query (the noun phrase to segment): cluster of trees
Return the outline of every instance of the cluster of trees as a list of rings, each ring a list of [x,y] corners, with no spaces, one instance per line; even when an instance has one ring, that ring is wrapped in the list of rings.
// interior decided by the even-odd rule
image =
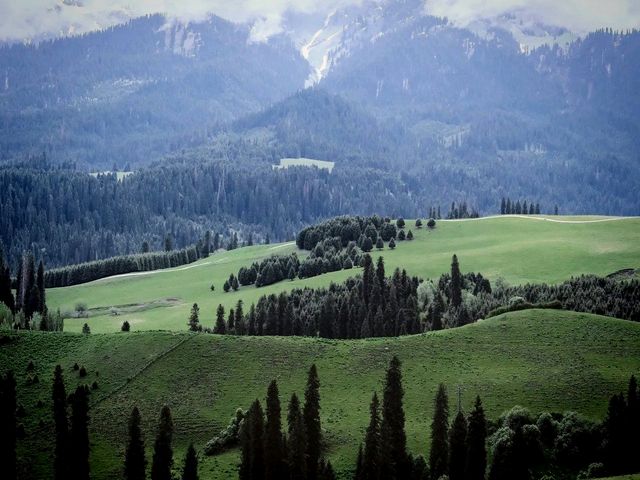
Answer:
[[[53,416],[55,436],[54,459],[54,479],[59,480],[86,480],[90,479],[89,401],[90,389],[85,385],[79,385],[73,393],[67,397],[62,369],[59,365],[55,367],[52,391]],[[145,480],[147,476],[147,464],[144,438],[141,426],[142,419],[138,407],[133,407],[128,423],[128,439],[126,447],[123,472],[125,480]],[[165,406],[161,410],[159,423],[153,450],[151,473],[151,480],[172,480],[173,456],[172,441],[174,425],[169,407]],[[198,461],[195,449],[191,443],[186,453],[181,480],[197,480],[198,476],[197,471]],[[2,409],[2,414],[8,415],[9,409]],[[15,425],[15,418],[12,423],[8,422],[2,425]],[[0,390],[0,398],[4,398],[4,390]],[[11,451],[3,449],[1,454],[7,454]],[[3,472],[11,472],[11,470],[3,468]],[[6,438],[11,434],[8,428]],[[13,403],[15,401],[15,382]],[[13,452],[15,456],[15,442]]]
[[[391,277],[386,277],[383,257],[379,257],[375,267],[370,255],[364,253],[362,257],[363,271],[361,276],[350,278],[341,284],[332,284],[327,288],[316,289],[304,288],[261,297],[244,315],[242,304],[238,303],[235,310],[230,311],[226,320],[223,305],[218,306],[214,333],[244,335],[273,335],[318,336],[326,338],[360,338],[405,335],[421,332],[417,295],[419,279],[409,277],[405,270],[396,269]]]
[[[303,229],[299,232],[296,238],[296,243],[299,249],[313,250],[317,244],[327,239],[339,238],[343,248],[347,246],[349,242],[353,241],[361,244],[363,241],[363,236],[369,238],[374,246],[379,236],[385,243],[396,237],[397,233],[396,225],[391,222],[390,218],[384,218],[377,215],[368,217],[358,216],[340,216]],[[404,226],[404,220],[400,223]]]
[[[264,412],[259,399],[254,401],[240,424],[239,437],[241,452],[241,460],[239,468],[239,480],[284,480],[288,479],[327,480],[334,480],[335,476],[331,463],[322,458],[322,433],[320,417],[320,384],[316,367],[312,365],[309,369],[304,397],[304,403],[302,407],[295,391],[291,396],[287,411],[287,432],[282,431],[282,416],[277,383],[274,379],[268,387],[266,399],[266,408]]]
[[[298,275],[298,271],[300,267],[300,263],[297,254],[293,253],[289,255],[274,255],[263,260],[259,263],[255,262],[249,267],[241,267],[237,276],[240,285],[244,286],[254,284],[258,287],[270,285],[286,278],[292,280]]]
[[[635,321],[640,321],[640,281],[634,279],[624,280],[588,275],[572,278],[557,285],[539,284],[528,284],[510,287],[500,280],[493,285],[480,273],[461,273],[457,255],[452,258],[451,273],[444,274],[435,282],[429,280],[420,283],[418,290],[419,303],[425,315],[423,324],[425,329],[436,330],[461,326],[479,319],[493,316],[510,311],[531,308],[553,308],[597,314]]]
[[[475,218],[479,218],[480,215],[476,209],[468,206],[465,200],[457,205],[456,206],[456,202],[452,202],[450,209],[447,215],[447,219],[456,219]]]
[[[4,323],[14,328],[27,329],[36,329],[46,331],[63,331],[63,319],[59,311],[55,313],[49,312],[46,303],[46,274],[43,261],[41,259],[36,270],[34,255],[30,252],[25,252],[17,265],[15,283],[12,279],[10,266],[5,262],[3,253],[0,248],[0,324]],[[15,286],[15,297],[11,288]]]
[[[404,390],[402,384],[401,363],[395,355],[391,360],[387,370],[381,406],[375,391],[370,406],[370,419],[363,444],[359,449],[354,480],[410,479],[423,480],[447,478],[453,480],[484,480],[487,460],[486,442],[487,432],[487,424],[480,396],[476,398],[474,408],[468,416],[464,414],[459,404],[457,414],[452,425],[449,425],[449,409],[448,398],[445,386],[440,384],[434,402],[434,411],[431,427],[431,449],[429,453],[428,461],[421,455],[413,456],[406,447],[405,416],[403,405]]]
[[[532,215],[541,213],[540,208],[540,204],[530,201],[529,205],[525,199],[521,204],[520,199],[514,202],[509,198],[502,197],[500,209],[500,213],[503,215],[508,214],[515,214]]]
[[[200,248],[200,245],[195,245],[179,250],[143,253],[111,257],[106,259],[71,265],[50,270],[46,272],[45,283],[47,287],[62,287],[84,283],[114,275],[155,270],[175,267],[191,263],[208,256],[209,248]]]

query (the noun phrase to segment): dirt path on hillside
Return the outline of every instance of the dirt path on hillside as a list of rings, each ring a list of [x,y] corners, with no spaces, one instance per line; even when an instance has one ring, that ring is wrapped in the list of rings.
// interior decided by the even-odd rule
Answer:
[[[566,220],[543,217],[524,215],[493,215],[489,216],[476,218],[454,219],[442,219],[438,221],[449,222],[474,221],[479,221],[488,219],[503,218],[519,218],[531,220],[545,221],[557,223],[576,224],[581,224],[596,223],[614,221],[619,221],[631,219],[638,219],[639,217],[632,216],[628,217],[611,217],[588,220]]]

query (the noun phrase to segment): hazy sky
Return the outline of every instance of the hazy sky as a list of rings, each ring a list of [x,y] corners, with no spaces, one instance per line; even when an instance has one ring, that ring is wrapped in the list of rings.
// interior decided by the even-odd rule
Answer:
[[[0,40],[32,38],[44,35],[58,35],[73,32],[79,33],[111,25],[143,14],[161,12],[186,20],[203,19],[207,13],[214,13],[233,21],[254,21],[254,39],[260,40],[280,31],[282,15],[288,10],[307,12],[328,13],[337,7],[362,2],[362,0],[0,0]],[[567,27],[579,33],[605,26],[616,28],[640,27],[640,0],[426,0],[426,11],[441,16],[445,16],[462,26],[475,19],[499,14],[514,9],[525,12],[548,23]]]

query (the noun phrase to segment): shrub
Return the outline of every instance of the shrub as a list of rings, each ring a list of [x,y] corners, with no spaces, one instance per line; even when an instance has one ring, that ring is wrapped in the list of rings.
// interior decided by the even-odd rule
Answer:
[[[428,228],[431,229],[435,228],[436,224],[436,221],[432,218],[428,220],[427,225]]]
[[[86,369],[83,365],[79,370],[79,376],[82,378],[86,377],[87,373]]]
[[[96,390],[98,389],[98,385],[97,381],[94,381],[91,386],[92,390]]]
[[[90,334],[90,328],[88,324],[86,322],[83,326],[82,331],[83,334]]]
[[[79,369],[79,365],[76,363],[75,362],[72,368],[74,371],[78,371]]]
[[[77,302],[74,308],[77,316],[80,317],[86,317],[88,308],[86,303],[82,302]]]
[[[234,416],[227,427],[220,431],[217,436],[210,440],[205,444],[204,451],[205,455],[215,455],[223,452],[238,445],[240,429],[245,416],[245,414],[242,409],[238,408]]]
[[[398,229],[402,229],[405,227],[405,223],[404,219],[400,217],[400,218],[397,219],[396,224],[396,225]]]
[[[130,330],[130,325],[128,321],[126,319],[121,326],[121,331],[125,332],[129,332]]]
[[[0,302],[0,325],[6,325],[11,326],[11,325],[13,321],[13,315],[9,307],[4,304],[5,303]]]
[[[418,218],[415,222],[415,227],[419,229],[420,228],[421,228],[423,224],[422,225],[422,220]]]

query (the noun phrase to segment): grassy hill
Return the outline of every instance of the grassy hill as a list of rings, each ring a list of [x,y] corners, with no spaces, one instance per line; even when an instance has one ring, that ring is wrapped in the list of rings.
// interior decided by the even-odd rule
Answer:
[[[474,220],[440,221],[434,230],[416,229],[413,221],[407,221],[408,228],[414,232],[415,240],[411,242],[400,242],[394,251],[386,249],[373,255],[384,255],[388,273],[397,267],[406,268],[410,274],[433,279],[449,270],[452,253],[458,254],[462,270],[479,272],[493,280],[502,277],[510,283],[543,282],[556,283],[582,273],[609,274],[622,268],[640,268],[640,218],[609,219],[605,217],[523,217],[505,216]],[[213,327],[216,306],[221,303],[228,309],[241,299],[248,305],[256,301],[259,296],[296,287],[328,285],[332,281],[339,282],[354,274],[356,270],[336,272],[309,279],[281,282],[267,287],[257,288],[250,286],[241,288],[236,292],[224,293],[221,286],[230,273],[237,274],[239,268],[267,256],[298,251],[294,243],[255,246],[216,254],[193,264],[174,269],[108,278],[82,285],[47,290],[49,308],[71,311],[77,302],[85,302],[91,310],[89,319],[66,319],[65,330],[79,332],[84,322],[88,322],[93,332],[116,332],[126,318],[135,330],[185,330],[190,307],[196,301],[200,307],[202,324]],[[216,288],[215,293],[210,290],[212,283]]]
[[[391,356],[397,354],[403,363],[408,445],[413,452],[427,453],[433,396],[440,381],[446,383],[454,403],[457,386],[461,386],[463,407],[469,409],[476,394],[481,394],[490,419],[518,403],[536,412],[575,410],[593,419],[603,418],[609,396],[624,389],[631,373],[640,374],[640,324],[593,315],[549,310],[532,310],[508,314],[456,329],[400,338],[341,341],[286,337],[236,337],[205,334],[150,332],[81,335],[38,332],[8,333],[0,350],[0,365],[18,372],[18,402],[25,407],[24,422],[29,440],[19,444],[22,462],[33,462],[39,478],[46,477],[51,451],[50,391],[53,368],[59,362],[64,368],[68,391],[81,383],[98,382],[99,388],[92,393],[91,410],[92,470],[96,479],[113,478],[121,467],[128,413],[134,404],[141,408],[148,447],[152,445],[159,410],[164,403],[171,406],[177,427],[176,458],[181,459],[188,441],[194,440],[199,449],[227,422],[237,407],[247,407],[253,398],[264,398],[269,380],[277,378],[284,407],[292,391],[303,394],[307,367],[316,362],[321,380],[322,422],[331,460],[342,473],[352,466],[368,420],[368,403],[373,390],[381,391],[384,372]],[[202,461],[202,479],[232,478],[237,459],[236,451]],[[34,360],[40,383],[28,386],[26,368],[30,359]],[[90,373],[82,380],[71,367],[76,362]]]

